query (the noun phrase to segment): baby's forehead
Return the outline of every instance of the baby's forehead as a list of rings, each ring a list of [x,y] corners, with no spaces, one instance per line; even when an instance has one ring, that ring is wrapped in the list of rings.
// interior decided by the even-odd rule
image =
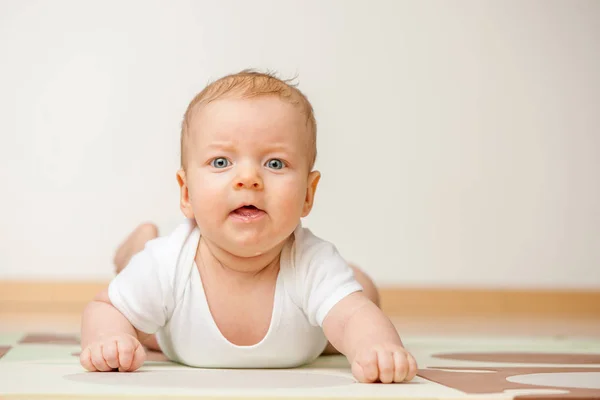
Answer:
[[[191,140],[185,142],[183,146],[206,150],[210,147],[218,147],[218,143],[228,145],[231,150],[242,151],[247,150],[251,152],[262,153],[279,148],[279,150],[307,159],[309,168],[313,166],[316,156],[316,143],[314,130],[302,110],[301,106],[275,96],[257,96],[249,98],[227,98],[199,104],[197,110],[192,114],[188,126],[188,133]]]
[[[272,96],[263,96],[248,99],[242,98],[230,98],[216,100],[207,104],[201,104],[194,114],[191,122],[192,130],[199,134],[206,133],[210,136],[217,135],[240,134],[260,137],[266,135],[287,138],[304,137],[308,135],[306,120],[298,106]]]
[[[231,95],[215,99],[208,102],[202,102],[198,104],[194,114],[204,114],[212,116],[230,112],[241,112],[245,110],[250,110],[254,113],[265,113],[269,112],[275,115],[281,115],[285,114],[294,117],[301,116],[303,113],[299,104],[290,99],[284,99],[277,95],[241,96]]]

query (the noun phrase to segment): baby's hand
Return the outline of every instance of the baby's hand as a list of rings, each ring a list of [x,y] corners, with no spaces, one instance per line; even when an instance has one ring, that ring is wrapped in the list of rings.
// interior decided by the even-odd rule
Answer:
[[[92,343],[81,352],[80,357],[81,365],[87,370],[92,372],[97,371],[105,372],[117,369],[119,372],[134,371],[141,367],[147,357],[141,344],[138,339],[128,334],[121,334],[119,335],[104,338],[96,342]]]
[[[351,366],[353,374],[360,383],[372,383],[378,381],[386,383],[409,381],[413,379],[417,372],[417,365],[413,356],[401,346],[395,344],[389,345],[381,345],[369,346],[358,350]]]

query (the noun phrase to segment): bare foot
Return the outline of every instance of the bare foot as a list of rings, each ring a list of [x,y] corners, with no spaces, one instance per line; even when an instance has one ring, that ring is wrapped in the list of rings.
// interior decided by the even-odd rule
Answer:
[[[138,226],[126,239],[119,247],[116,252],[114,258],[115,271],[117,274],[128,264],[131,257],[143,249],[145,245],[148,241],[158,237],[158,229],[156,225],[152,223],[145,223]]]

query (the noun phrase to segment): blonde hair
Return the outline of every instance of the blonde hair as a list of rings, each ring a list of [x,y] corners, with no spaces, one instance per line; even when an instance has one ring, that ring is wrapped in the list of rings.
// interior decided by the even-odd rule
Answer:
[[[186,162],[185,151],[186,143],[190,128],[191,120],[197,107],[225,97],[230,94],[244,98],[249,98],[270,95],[277,95],[282,99],[300,107],[300,111],[306,116],[306,122],[309,136],[309,166],[312,171],[317,156],[316,143],[316,122],[312,106],[305,95],[293,84],[291,79],[285,80],[279,79],[272,73],[263,73],[252,70],[243,70],[243,71],[225,76],[209,84],[190,101],[184,116],[181,129],[181,167],[185,169]]]

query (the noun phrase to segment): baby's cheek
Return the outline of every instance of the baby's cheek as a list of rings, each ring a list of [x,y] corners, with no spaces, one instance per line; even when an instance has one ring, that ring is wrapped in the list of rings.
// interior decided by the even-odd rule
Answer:
[[[226,188],[222,177],[200,173],[194,176],[194,181],[190,188],[196,203],[209,204],[218,203],[224,201],[223,197],[226,191],[224,189]]]
[[[297,218],[299,213],[301,213],[304,200],[304,192],[299,189],[297,185],[287,185],[276,192],[272,193],[272,200],[275,205],[276,203],[277,211],[279,212],[284,216],[291,218]]]
[[[204,217],[208,216],[215,217],[219,210],[223,208],[226,202],[222,195],[209,186],[195,188],[194,193],[190,193],[190,201],[197,217]]]

